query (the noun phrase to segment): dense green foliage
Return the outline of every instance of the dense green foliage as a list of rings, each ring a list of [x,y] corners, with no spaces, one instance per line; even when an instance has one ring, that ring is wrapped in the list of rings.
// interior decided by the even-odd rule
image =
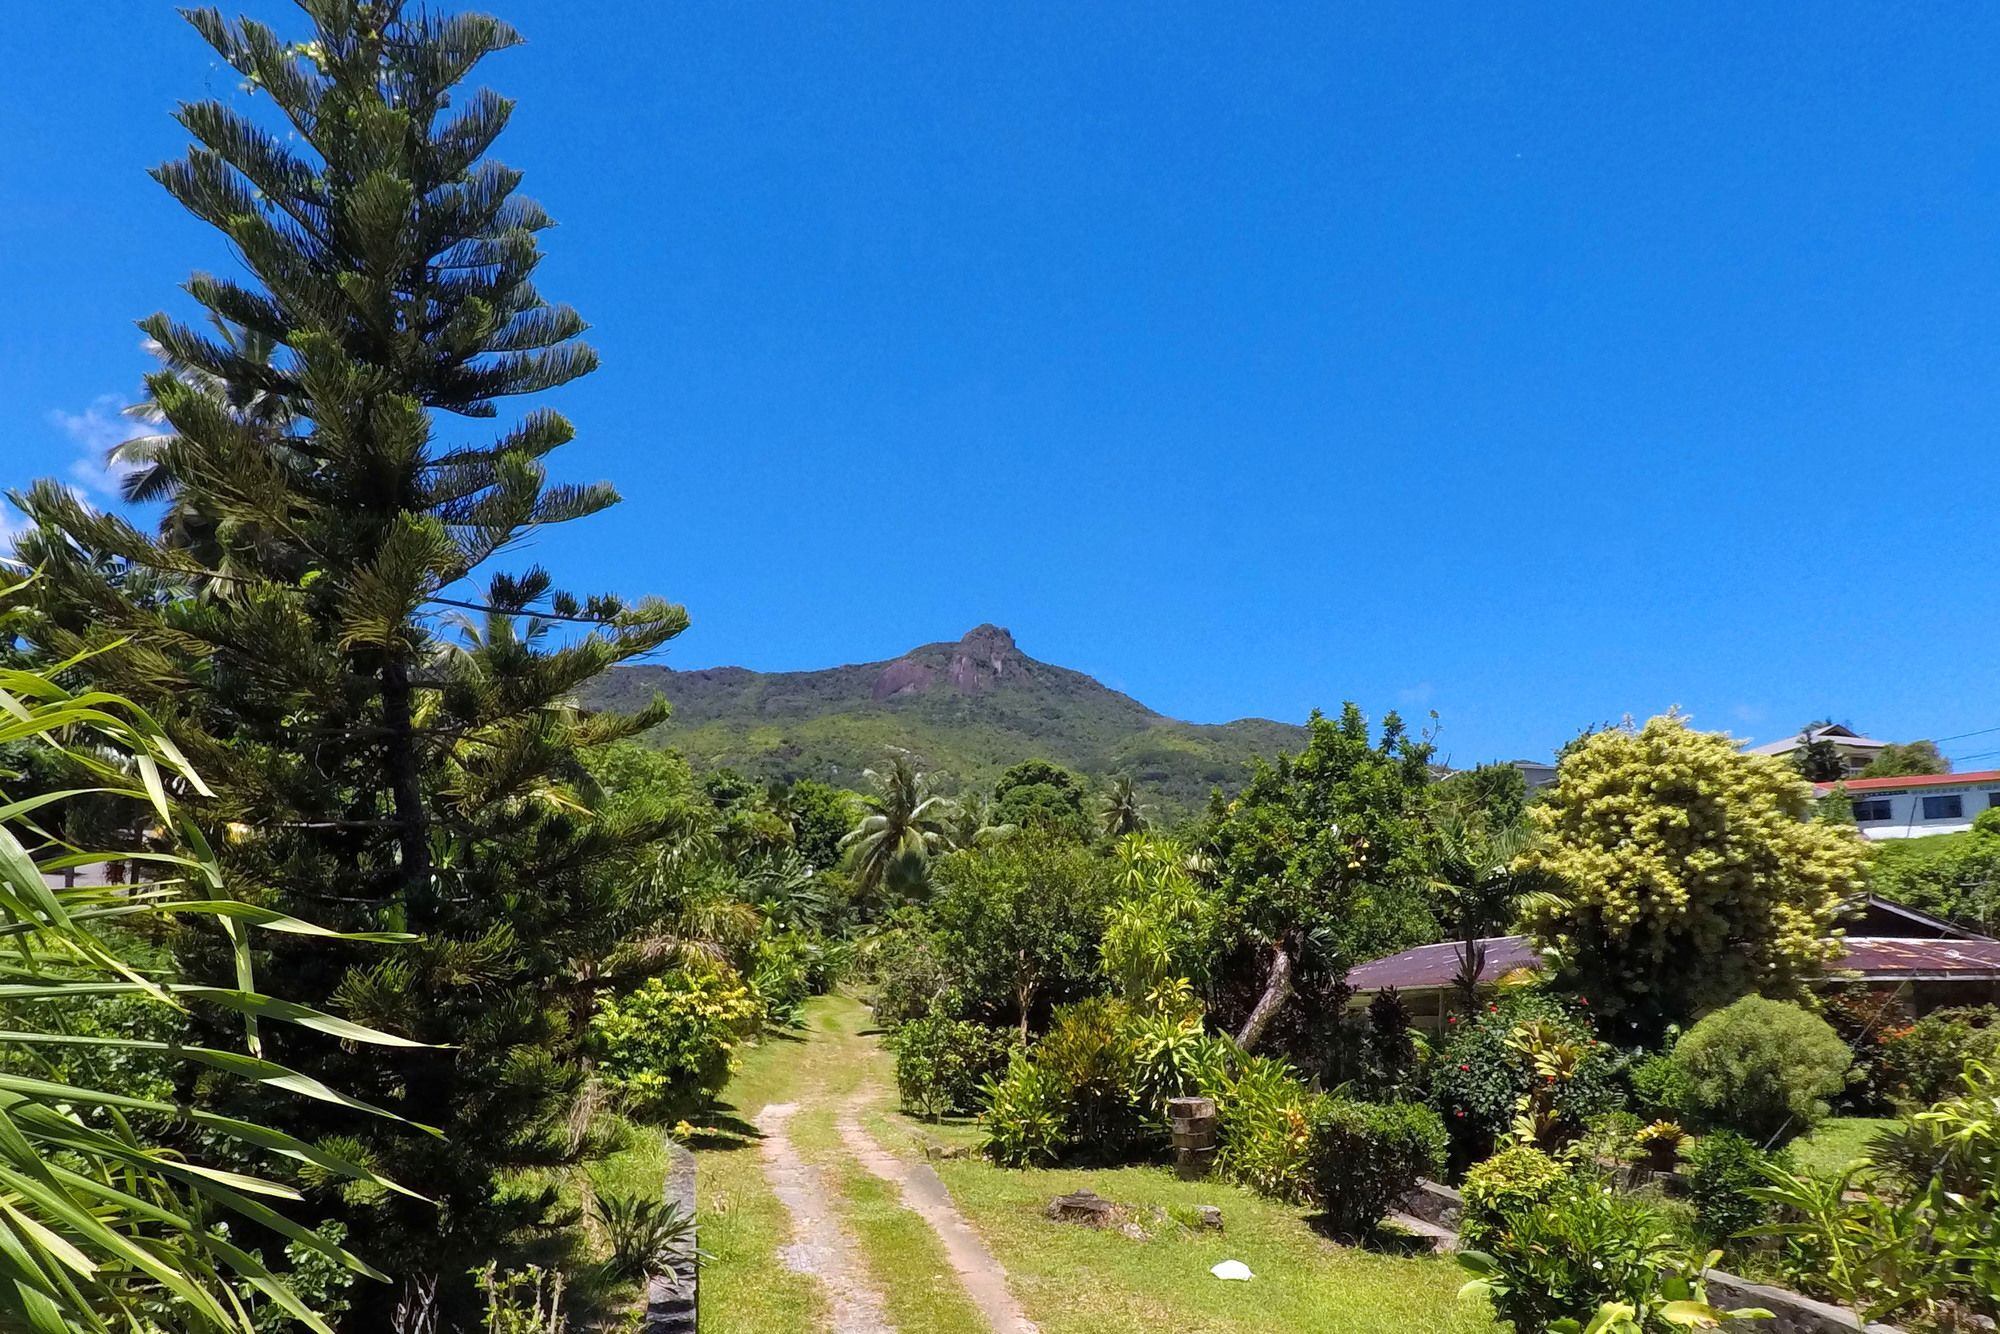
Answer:
[[[742,980],[720,965],[696,963],[670,974],[651,977],[628,996],[603,998],[590,1022],[590,1035],[604,1081],[624,1096],[635,1109],[668,1121],[694,1114],[719,1092],[733,1069],[734,1054],[742,1041],[757,1030],[763,1010]]]
[[[2000,1068],[2000,1007],[1953,1007],[1935,1011],[1909,1024],[1881,1032],[1875,1055],[1875,1076],[1898,1101],[1921,1109],[1956,1093],[1967,1062],[1976,1060]]]
[[[583,697],[592,706],[631,711],[661,693],[675,706],[672,720],[654,735],[663,745],[767,779],[808,778],[849,788],[887,753],[907,753],[922,770],[952,775],[963,790],[989,789],[1008,766],[1031,760],[1048,760],[1086,777],[1100,790],[1126,775],[1166,822],[1200,809],[1214,786],[1234,791],[1246,780],[1251,757],[1299,747],[1304,735],[1301,727],[1254,718],[1215,726],[1175,722],[1078,672],[1037,661],[1020,651],[1004,631],[982,626],[959,641],[922,646],[895,660],[806,672],[760,673],[735,668],[683,672],[655,666],[623,667],[590,686]]]
[[[934,869],[932,916],[953,981],[970,1013],[996,1021],[1011,1019],[1024,1036],[1046,1007],[1078,998],[1095,987],[1099,942],[1112,886],[1104,860],[1078,845],[1041,838],[1019,838],[943,856]]]
[[[594,367],[577,313],[544,300],[532,281],[548,216],[516,192],[520,174],[485,156],[509,120],[510,102],[463,86],[481,60],[520,41],[497,20],[353,0],[312,0],[304,42],[202,9],[189,18],[247,91],[242,99],[188,103],[177,114],[194,147],[154,175],[242,261],[237,276],[198,275],[186,285],[214,332],[156,315],[143,324],[164,363],[146,382],[161,430],[132,451],[138,489],[166,509],[157,534],[91,510],[59,483],[38,483],[21,501],[35,524],[18,553],[40,571],[23,631],[33,652],[53,660],[100,648],[74,675],[127,693],[154,713],[215,789],[202,820],[235,835],[217,846],[232,892],[251,905],[315,917],[343,930],[408,929],[422,940],[386,960],[353,944],[278,937],[260,943],[259,966],[287,1000],[334,1009],[422,1044],[378,1054],[311,1031],[270,1033],[273,1056],[445,1134],[414,1133],[269,1088],[187,1080],[179,1092],[203,1109],[272,1120],[306,1140],[334,1142],[428,1195],[322,1191],[319,1199],[415,1279],[434,1274],[455,1318],[475,1307],[467,1270],[565,1223],[554,1190],[523,1187],[521,1169],[558,1165],[590,1150],[570,1118],[585,1083],[585,1024],[596,996],[672,964],[672,952],[617,954],[657,913],[658,880],[633,872],[668,825],[647,812],[602,810],[584,756],[661,718],[592,716],[572,706],[575,691],[610,666],[657,648],[687,624],[678,606],[561,594],[541,569],[494,574],[487,563],[532,531],[594,514],[617,500],[610,486],[552,483],[546,464],[573,431],[541,407],[494,424],[501,404],[566,384]],[[183,931],[173,944],[189,978],[226,982],[235,966],[210,933]],[[394,1289],[360,1286],[350,1327],[381,1329]]]
[[[1750,996],[1700,1020],[1676,1045],[1671,1058],[1686,1078],[1682,1109],[1701,1126],[1737,1131],[1762,1144],[1803,1135],[1829,1112],[1829,1100],[1842,1090],[1852,1059],[1849,1049],[1825,1019],[1796,1005]]]
[[[1354,1238],[1367,1237],[1421,1179],[1440,1175],[1445,1162],[1446,1132],[1436,1113],[1426,1106],[1406,1103],[1372,1103],[1325,1098],[1314,1106],[1309,1127],[1309,1167],[1316,1199],[1336,1234]]]
[[[1861,893],[1868,848],[1852,829],[1806,820],[1811,786],[1780,760],[1743,754],[1729,736],[1692,730],[1678,715],[1666,715],[1635,729],[1609,729],[1586,737],[1561,761],[1555,787],[1529,811],[1540,837],[1520,861],[1561,888],[1529,897],[1524,914],[1530,934],[1555,957],[1560,984],[1586,995],[1619,1030],[1649,1039],[1707,1008],[1752,991],[1777,996],[1800,988],[1838,950],[1829,937],[1841,904]]]
[[[1663,1334],[1686,1327],[1687,1321],[1673,1317],[1687,1303],[1706,1303],[1702,1277],[1710,1257],[1678,1240],[1650,1202],[1612,1190],[1585,1176],[1558,1185],[1544,1202],[1510,1212],[1488,1231],[1483,1250],[1461,1252],[1460,1263],[1476,1277],[1473,1285],[1491,1298],[1498,1314],[1521,1334],[1583,1329],[1608,1303],[1625,1306],[1630,1334]],[[1704,1315],[1712,1327],[1721,1312]]]
[[[981,1110],[984,1087],[1004,1073],[1017,1043],[1010,1032],[935,1012],[899,1025],[887,1039],[895,1059],[895,1075],[903,1108],[911,1114],[934,1119],[949,1114],[970,1115]]]
[[[1486,1245],[1509,1215],[1540,1205],[1575,1174],[1576,1168],[1531,1145],[1508,1145],[1468,1170],[1461,1185],[1463,1208],[1460,1223],[1461,1241],[1474,1249]]]
[[[1511,996],[1449,1025],[1452,1034],[1432,1067],[1431,1105],[1441,1114],[1450,1137],[1453,1164],[1461,1168],[1487,1157],[1526,1111],[1541,1112],[1550,1149],[1564,1146],[1592,1118],[1615,1107],[1620,1101],[1618,1056],[1596,1038],[1592,1025],[1579,1013],[1547,995],[1531,992]],[[1536,1056],[1561,1049],[1560,1065],[1544,1067]]]
[[[1869,874],[1869,888],[1878,895],[1960,923],[1985,935],[2000,930],[2000,811],[1979,813],[1970,832],[1884,841],[1874,845]]]
[[[1771,1208],[1750,1192],[1765,1186],[1767,1167],[1789,1168],[1790,1162],[1781,1154],[1768,1153],[1746,1138],[1730,1130],[1717,1130],[1699,1138],[1689,1155],[1687,1181],[1689,1198],[1695,1207],[1697,1222],[1708,1245],[1731,1252],[1740,1249],[1743,1234],[1767,1221]]]
[[[236,901],[192,817],[169,799],[168,788],[205,796],[206,786],[152,717],[103,692],[74,695],[43,674],[0,668],[0,739],[42,752],[41,772],[67,774],[76,786],[22,793],[20,770],[0,770],[0,929],[9,945],[0,1052],[0,1176],[6,1180],[5,1283],[0,1285],[0,1326],[40,1334],[171,1328],[245,1333],[293,1320],[320,1332],[328,1328],[302,1299],[331,1298],[357,1273],[386,1277],[345,1250],[338,1226],[313,1230],[265,1202],[298,1203],[295,1168],[304,1163],[324,1181],[379,1192],[400,1189],[332,1147],[179,1104],[166,1080],[200,1076],[219,1084],[265,1083],[293,1097],[366,1115],[376,1110],[265,1057],[272,1038],[297,1026],[373,1051],[398,1040],[319,1011],[278,1002],[258,990],[250,934],[281,932],[331,945],[337,939],[323,928]],[[124,859],[118,853],[83,850],[54,836],[63,805],[84,793],[129,821],[158,821],[162,837],[134,866],[139,878],[126,885],[50,887],[68,872],[101,870]],[[238,964],[231,985],[189,986],[151,966],[142,936],[176,919],[223,942]],[[289,1248],[290,1278],[232,1242],[224,1223],[267,1232]],[[213,1046],[184,1044],[180,1021],[197,1010],[217,1021]]]
[[[1950,763],[1941,753],[1936,743],[1927,739],[1906,743],[1892,743],[1883,747],[1859,775],[1864,778],[1893,777],[1950,773]]]
[[[1352,965],[1438,938],[1428,890],[1429,836],[1425,818],[1430,746],[1409,736],[1395,714],[1386,715],[1377,740],[1358,707],[1349,703],[1337,721],[1314,714],[1304,750],[1258,766],[1241,795],[1217,812],[1205,840],[1231,930],[1247,956],[1259,956],[1265,981],[1254,1005],[1241,1015],[1243,1045],[1254,1048],[1294,994],[1296,977],[1317,970],[1337,977]],[[1332,1023],[1339,1011],[1322,1006],[1301,1016],[1308,1026]]]

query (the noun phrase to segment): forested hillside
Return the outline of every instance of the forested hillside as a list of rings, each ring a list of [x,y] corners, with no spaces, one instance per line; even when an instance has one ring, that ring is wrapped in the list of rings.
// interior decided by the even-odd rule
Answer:
[[[808,777],[851,787],[893,747],[912,751],[919,767],[965,784],[988,785],[1007,765],[1031,758],[1050,758],[1093,777],[1131,776],[1150,800],[1181,811],[1198,807],[1213,786],[1239,787],[1252,757],[1301,747],[1303,727],[1256,718],[1209,726],[1175,721],[1084,674],[1026,656],[1005,629],[983,624],[955,642],[931,643],[892,660],[803,672],[763,673],[735,667],[682,671],[651,665],[619,667],[591,684],[584,698],[593,706],[633,710],[659,692],[673,704],[672,720],[649,735],[655,744],[672,746],[700,767],[731,767],[763,777]]]

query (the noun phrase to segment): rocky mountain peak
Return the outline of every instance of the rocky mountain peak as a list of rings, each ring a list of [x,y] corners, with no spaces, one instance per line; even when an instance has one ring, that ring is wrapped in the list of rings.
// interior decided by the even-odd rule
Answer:
[[[991,688],[996,682],[1019,670],[1024,658],[1007,628],[984,623],[967,632],[959,642],[917,650],[883,666],[870,693],[877,701],[943,688],[960,693],[975,693]]]

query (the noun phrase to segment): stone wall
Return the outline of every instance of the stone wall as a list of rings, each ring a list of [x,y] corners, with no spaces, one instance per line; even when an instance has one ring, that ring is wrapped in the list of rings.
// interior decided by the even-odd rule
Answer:
[[[699,1270],[693,1256],[675,1264],[667,1273],[653,1277],[648,1287],[642,1334],[696,1334],[697,1323]],[[670,1171],[665,1186],[665,1198],[693,1216],[696,1208],[696,1165],[694,1155],[684,1145],[670,1144]],[[698,1238],[691,1234],[689,1240],[690,1249],[698,1243]]]

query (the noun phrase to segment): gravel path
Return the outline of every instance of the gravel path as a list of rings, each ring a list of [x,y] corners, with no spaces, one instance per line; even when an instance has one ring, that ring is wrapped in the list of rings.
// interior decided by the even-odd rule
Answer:
[[[829,1297],[831,1334],[895,1334],[881,1296],[863,1273],[857,1246],[842,1221],[820,1172],[801,1158],[787,1131],[798,1106],[789,1103],[766,1106],[753,1122],[764,1137],[759,1143],[765,1176],[791,1218],[794,1241],[779,1251],[780,1258],[794,1271],[810,1275],[823,1285]]]
[[[995,1334],[1039,1334],[1038,1328],[1028,1317],[1008,1287],[1005,1269],[961,1215],[940,1178],[928,1163],[901,1158],[884,1151],[860,1123],[859,1112],[871,1097],[865,1092],[847,1100],[836,1123],[843,1144],[872,1175],[898,1186],[904,1205],[919,1216],[936,1232],[966,1292]]]

